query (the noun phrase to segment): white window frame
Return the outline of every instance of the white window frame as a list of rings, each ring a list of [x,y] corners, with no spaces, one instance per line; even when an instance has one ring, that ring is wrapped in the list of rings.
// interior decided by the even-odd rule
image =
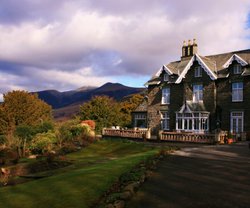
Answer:
[[[242,111],[231,111],[230,118],[230,129],[231,133],[240,133],[244,131],[244,112]]]
[[[162,88],[162,102],[160,103],[165,104],[170,104],[170,88],[169,87],[166,87]]]
[[[176,115],[176,130],[179,131],[189,132],[202,133],[209,131],[209,113],[207,112],[201,112],[185,113],[181,113],[177,112]]]
[[[140,113],[142,114],[135,114],[134,117],[134,125],[137,126],[139,120],[140,121],[145,121],[146,124],[147,119],[147,115],[145,114]]]
[[[196,68],[195,66],[195,77],[202,77],[202,67],[201,66],[197,66]]]
[[[241,64],[237,63],[238,64],[234,64],[233,67],[233,73],[236,74],[241,74],[242,72],[242,68]]]
[[[201,84],[194,84],[193,87],[193,102],[199,102],[203,101],[203,85]]]
[[[233,83],[232,84],[232,102],[242,102],[243,100],[243,91],[244,85],[243,87],[243,82],[235,82]]]
[[[144,114],[135,114],[134,118],[137,119],[142,119],[140,120],[146,119],[146,115]]]
[[[170,128],[170,121],[169,112],[164,111],[162,112],[161,113],[161,126],[162,130],[169,130]]]
[[[169,74],[165,73],[163,76],[163,80],[166,82],[170,81],[169,80]]]

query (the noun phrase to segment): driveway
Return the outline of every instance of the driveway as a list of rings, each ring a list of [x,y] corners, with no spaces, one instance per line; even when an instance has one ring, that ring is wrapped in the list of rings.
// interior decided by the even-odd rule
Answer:
[[[169,156],[159,163],[159,166],[152,176],[141,188],[134,197],[127,205],[128,208],[210,208],[250,208],[250,151],[247,142],[243,142],[231,145],[227,145],[190,147],[185,147]]]

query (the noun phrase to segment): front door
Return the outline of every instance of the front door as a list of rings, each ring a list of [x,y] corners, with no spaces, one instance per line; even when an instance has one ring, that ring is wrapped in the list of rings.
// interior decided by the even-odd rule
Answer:
[[[240,112],[231,112],[231,132],[235,133],[239,133],[243,132],[243,125],[244,113],[239,111]]]

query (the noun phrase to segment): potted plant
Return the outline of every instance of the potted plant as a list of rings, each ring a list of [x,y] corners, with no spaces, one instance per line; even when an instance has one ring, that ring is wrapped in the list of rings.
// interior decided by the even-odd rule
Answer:
[[[230,132],[229,131],[227,142],[228,144],[232,144],[234,140],[233,139],[233,134]]]

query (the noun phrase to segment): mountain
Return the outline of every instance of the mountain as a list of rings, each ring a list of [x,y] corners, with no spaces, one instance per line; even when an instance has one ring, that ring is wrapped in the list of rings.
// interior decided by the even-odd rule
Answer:
[[[47,103],[52,106],[54,113],[54,118],[60,118],[64,117],[68,118],[79,111],[79,106],[85,102],[89,101],[93,96],[104,95],[111,97],[118,101],[129,95],[143,92],[145,88],[137,88],[125,86],[119,83],[107,83],[99,87],[82,87],[75,90],[61,92],[54,90],[47,90],[35,92],[38,94],[39,98],[43,100]]]

